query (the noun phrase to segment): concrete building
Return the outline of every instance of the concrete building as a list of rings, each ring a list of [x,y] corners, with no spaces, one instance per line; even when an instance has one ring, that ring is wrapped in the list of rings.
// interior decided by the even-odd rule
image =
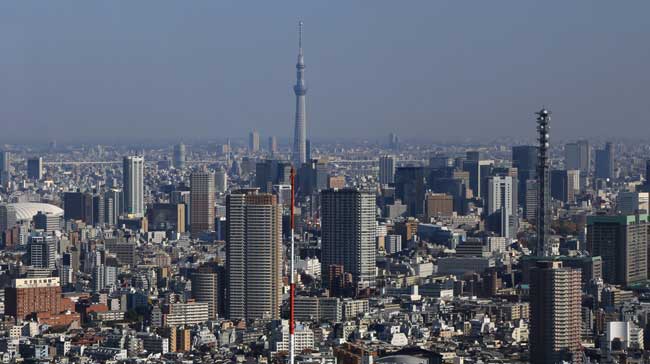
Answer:
[[[424,206],[425,214],[426,218],[429,219],[443,215],[448,216],[452,215],[454,211],[454,201],[453,196],[447,194],[441,193],[427,193],[425,196]]]
[[[209,320],[209,312],[208,303],[204,302],[197,302],[191,301],[185,303],[179,302],[170,304],[164,307],[163,314],[164,326],[180,326],[200,324]]]
[[[180,233],[184,233],[186,224],[185,218],[186,214],[185,207],[187,206],[183,203],[156,203],[151,205],[147,212],[148,228],[151,231],[171,231]]]
[[[173,149],[173,164],[174,168],[179,169],[184,169],[186,164],[186,146],[182,143],[175,145]]]
[[[43,177],[43,161],[41,157],[34,158],[29,158],[27,161],[27,175],[29,179],[37,180],[41,180]]]
[[[278,204],[276,196],[252,190],[239,190],[230,194],[226,201],[228,223],[226,245],[228,280],[227,279],[228,295],[226,314],[231,319],[243,318],[247,319],[264,318],[276,319],[280,317],[282,282],[282,206]]]
[[[602,256],[603,272],[603,280],[607,283],[625,285],[645,281],[648,276],[647,252],[648,246],[648,214],[639,215],[603,215],[587,216],[587,250],[594,256]]]
[[[616,202],[616,209],[619,213],[628,215],[638,213],[650,213],[650,192],[631,192],[623,191],[618,194]]]
[[[5,288],[5,314],[9,315],[21,320],[33,313],[43,313],[58,314],[64,309],[61,300],[61,289],[58,277],[50,277],[48,278],[34,278],[14,279],[9,287]]]
[[[374,195],[355,189],[329,189],[321,191],[321,216],[322,250],[321,256],[322,264],[323,282],[328,282],[328,268],[332,265],[342,265],[346,273],[351,273],[355,283],[374,286],[376,273],[375,262],[375,225],[376,205]]]
[[[395,171],[395,167],[396,165],[394,157],[389,155],[384,155],[379,158],[379,176],[378,180],[381,185],[386,185],[394,183]]]
[[[190,228],[192,236],[196,236],[200,233],[214,231],[215,210],[215,187],[213,174],[206,171],[201,172],[195,172],[190,175]]]
[[[144,157],[138,156],[128,156],[123,158],[123,171],[124,211],[128,214],[132,214],[136,216],[144,216]]]
[[[222,268],[215,264],[204,264],[198,268],[196,272],[192,274],[191,280],[192,282],[192,297],[198,302],[206,302],[208,305],[208,314],[209,318],[215,320],[219,316],[224,317],[225,301],[225,272]]]
[[[539,263],[531,271],[530,298],[530,360],[532,364],[558,363],[564,360],[574,363],[582,363],[582,356],[580,340],[581,334],[581,271],[563,267],[561,262],[554,261],[544,261]]]
[[[516,234],[516,215],[513,215],[514,208],[513,201],[515,197],[513,195],[513,179],[509,176],[495,176],[488,179],[488,196],[487,213],[489,217],[498,222],[495,226],[498,227],[498,231],[502,237],[511,238]]]

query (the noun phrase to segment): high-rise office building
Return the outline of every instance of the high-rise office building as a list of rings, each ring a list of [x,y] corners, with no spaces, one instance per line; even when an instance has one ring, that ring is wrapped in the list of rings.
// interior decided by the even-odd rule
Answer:
[[[138,216],[144,216],[144,157],[140,156],[128,156],[123,158],[123,188],[124,212]]]
[[[225,304],[224,300],[225,288],[225,272],[223,268],[213,263],[208,264],[204,264],[198,267],[196,272],[192,274],[191,278],[192,286],[192,297],[198,302],[204,302],[208,303],[208,317],[213,320],[224,315]]]
[[[427,193],[425,197],[425,216],[429,219],[440,216],[452,216],[454,209],[454,201],[453,196],[443,193]]]
[[[587,250],[594,256],[602,256],[602,273],[603,279],[606,283],[623,285],[627,286],[633,283],[645,281],[648,276],[647,268],[648,242],[648,229],[649,223],[647,214],[631,215],[624,215],[596,215],[587,217]]]
[[[93,224],[93,197],[90,193],[76,192],[65,192],[63,197],[64,205],[64,220],[80,220],[90,225]]]
[[[596,151],[595,176],[596,178],[605,179],[612,179],[614,176],[614,149],[612,143],[607,142],[604,149],[600,149]]]
[[[394,133],[391,132],[388,137],[388,148],[392,150],[398,150],[400,147],[400,140],[399,136]]]
[[[571,203],[575,202],[575,194],[579,192],[580,188],[579,182],[580,178],[580,171],[576,170],[553,170],[551,173],[551,179],[550,183],[551,187],[551,196],[553,199],[567,203]]]
[[[173,149],[173,166],[177,169],[183,169],[185,168],[186,160],[186,146],[182,143],[175,145]]]
[[[258,152],[260,148],[260,136],[258,131],[256,130],[252,130],[249,134],[249,151],[253,153]]]
[[[477,151],[466,151],[466,158],[463,162],[463,171],[469,172],[469,187],[471,190],[474,198],[479,198],[481,194],[480,187],[480,181],[481,177],[480,172],[480,153]]]
[[[226,307],[227,316],[232,319],[242,318],[247,319],[265,318],[280,319],[280,313],[282,286],[282,207],[277,201],[277,196],[252,190],[233,191],[226,199],[227,230],[226,249],[228,299]]]
[[[3,185],[7,184],[10,178],[11,155],[9,151],[0,151],[0,185]]]
[[[634,214],[639,213],[645,214],[650,213],[650,192],[634,192],[620,191],[617,197],[616,209],[619,213],[624,214],[630,215]]]
[[[415,217],[422,215],[424,211],[424,198],[426,190],[426,168],[422,167],[406,166],[408,167],[399,167],[396,169],[395,180],[395,196],[403,201],[401,202],[407,205],[407,215]]]
[[[323,189],[328,188],[329,171],[327,163],[317,160],[310,160],[306,163],[304,163],[298,171],[296,192],[298,197],[309,196],[318,192]]]
[[[302,28],[303,22],[299,21],[299,44],[298,57],[296,65],[297,78],[294,87],[294,91],[296,98],[296,102],[295,123],[293,145],[293,155],[292,159],[294,164],[297,168],[307,161],[307,145],[306,147],[307,135],[306,98],[307,88],[304,77],[305,65],[302,44]]]
[[[514,229],[516,216],[513,216],[513,181],[511,176],[495,176],[488,179],[488,197],[487,212],[488,216],[492,216],[493,220],[498,221],[498,230],[502,237],[510,238],[515,236],[516,232]]]
[[[537,193],[538,193],[537,180],[527,180],[525,188],[524,211],[524,217],[528,222],[533,223],[535,222],[537,217],[538,197]]]
[[[379,183],[382,185],[386,185],[394,183],[395,169],[395,157],[388,155],[382,155],[379,160]]]
[[[0,172],[7,171],[9,171],[10,166],[10,162],[11,156],[10,152],[2,150],[1,152],[0,150]]]
[[[43,162],[41,157],[37,157],[35,158],[29,158],[27,161],[27,175],[29,179],[41,180],[43,176]]]
[[[648,159],[647,161],[646,159],[645,176],[645,184],[646,186],[650,186],[650,159]],[[650,192],[649,190],[648,192]]]
[[[35,229],[40,229],[44,231],[48,235],[56,231],[61,229],[61,219],[60,215],[55,214],[47,212],[39,211],[33,218],[34,225]]]
[[[350,273],[355,283],[374,286],[375,280],[375,226],[376,204],[374,195],[355,189],[329,189],[321,191],[321,220],[322,250],[321,255],[323,282],[328,282],[328,270],[331,265],[342,265],[346,273]]]
[[[526,181],[531,180],[536,180],[537,176],[538,152],[538,146],[522,145],[520,146],[514,146],[512,149],[512,166],[517,168],[518,178],[518,200],[523,204],[526,200]]]
[[[40,236],[30,236],[29,241],[29,247],[30,265],[37,268],[55,269],[56,257],[56,244],[52,236],[38,235]]]
[[[186,225],[185,218],[186,214],[185,210],[186,206],[184,203],[154,203],[147,211],[148,226],[150,231],[166,231],[184,233]]]
[[[268,151],[271,156],[272,156],[277,153],[277,138],[274,136],[270,136],[268,139]]]
[[[214,231],[215,209],[215,192],[214,175],[206,171],[201,172],[195,172],[191,174],[190,179],[190,229],[193,236],[205,232]]]
[[[589,176],[591,159],[591,150],[587,139],[565,144],[565,169],[570,170],[579,170],[582,177],[585,178]]]
[[[255,187],[260,188],[261,192],[272,192],[272,186],[280,184],[290,184],[290,178],[291,164],[287,161],[283,161],[267,159],[256,163]]]
[[[116,189],[114,188],[109,190],[104,193],[105,218],[107,225],[116,225],[119,217],[124,211],[123,204],[123,194],[122,190]]]
[[[228,186],[228,176],[226,171],[223,168],[218,170],[215,173],[215,188],[216,192],[223,193],[227,192]]]
[[[540,261],[530,272],[530,356],[530,363],[537,364],[559,363],[563,361],[574,363],[582,363],[582,356],[580,340],[581,334],[581,304],[582,298],[580,270],[562,267],[562,262],[556,261]]]

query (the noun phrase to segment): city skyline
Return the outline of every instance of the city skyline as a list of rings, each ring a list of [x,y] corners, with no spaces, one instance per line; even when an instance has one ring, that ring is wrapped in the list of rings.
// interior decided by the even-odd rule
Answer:
[[[370,13],[352,3],[343,11],[316,4],[260,5],[244,17],[244,9],[203,2],[181,12],[173,5],[163,4],[144,29],[137,20],[148,4],[60,7],[56,5],[3,3],[2,14],[8,29],[0,38],[6,49],[0,68],[6,76],[0,94],[3,105],[0,119],[6,139],[25,140],[143,139],[155,129],[153,139],[189,139],[209,136],[244,136],[251,128],[283,140],[292,138],[293,111],[291,86],[295,51],[295,22],[302,18],[309,26],[310,79],[309,139],[364,136],[376,138],[395,130],[403,139],[430,135],[430,139],[525,136],[530,125],[530,111],[543,104],[555,111],[555,133],[574,138],[600,135],[635,136],[634,128],[642,126],[649,110],[641,95],[647,91],[644,68],[649,55],[646,48],[636,46],[648,35],[631,17],[641,16],[614,5],[592,6],[586,13],[580,4],[521,4],[485,5],[472,8],[444,3],[395,8],[379,1]],[[530,27],[527,22],[546,10],[554,14],[554,27]],[[613,132],[608,125],[614,121],[619,127]],[[409,22],[395,20],[398,16],[406,16]]]

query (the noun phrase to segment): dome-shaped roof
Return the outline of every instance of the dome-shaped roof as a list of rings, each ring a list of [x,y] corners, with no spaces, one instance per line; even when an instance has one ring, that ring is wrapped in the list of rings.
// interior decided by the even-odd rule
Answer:
[[[24,203],[16,203],[8,204],[8,206],[14,209],[16,213],[16,220],[21,221],[30,220],[40,211],[58,216],[63,216],[64,210],[54,205],[49,204],[45,203],[38,203],[26,202]]]

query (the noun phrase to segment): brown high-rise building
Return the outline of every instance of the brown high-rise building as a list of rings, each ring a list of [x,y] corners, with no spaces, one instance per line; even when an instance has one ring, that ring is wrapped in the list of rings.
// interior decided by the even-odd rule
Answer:
[[[195,236],[200,233],[208,231],[214,231],[215,211],[215,186],[214,175],[206,171],[192,173],[190,177],[190,226],[191,234]]]
[[[208,312],[209,318],[214,320],[219,316],[223,317],[225,287],[225,273],[223,267],[213,263],[209,263],[200,266],[191,278],[192,286],[192,295],[197,302],[208,302]]]
[[[10,287],[5,288],[5,314],[9,315],[21,320],[25,319],[30,315],[34,313],[43,313],[56,314],[60,313],[63,309],[61,298],[61,287],[58,277],[50,277],[46,278],[36,278],[14,279]]]
[[[227,197],[227,273],[228,301],[226,306],[227,316],[232,319],[242,318],[246,319],[265,318],[278,319],[280,314],[282,283],[282,207],[277,200],[277,196],[251,189],[235,191]]]
[[[427,193],[425,197],[425,214],[428,219],[439,216],[448,216],[453,214],[453,197],[450,195],[439,193]]]
[[[537,364],[558,363],[564,361],[575,363],[582,363],[582,357],[580,340],[581,332],[581,271],[563,267],[560,261],[541,261],[531,270],[530,299],[530,363]]]

